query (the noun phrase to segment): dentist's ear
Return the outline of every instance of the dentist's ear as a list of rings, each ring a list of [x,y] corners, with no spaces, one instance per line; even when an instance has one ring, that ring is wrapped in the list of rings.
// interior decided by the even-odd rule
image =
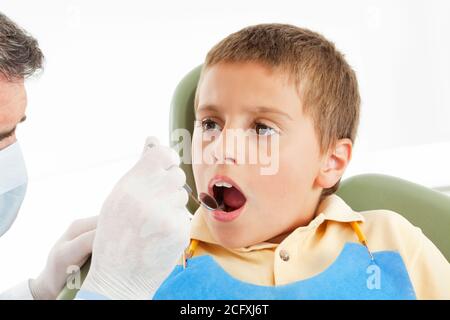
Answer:
[[[318,176],[316,178],[316,185],[324,189],[330,188],[334,186],[339,180],[342,176],[347,166],[351,159],[352,153],[352,141],[346,138],[338,140],[334,146],[328,152],[322,159],[322,164],[319,170]]]

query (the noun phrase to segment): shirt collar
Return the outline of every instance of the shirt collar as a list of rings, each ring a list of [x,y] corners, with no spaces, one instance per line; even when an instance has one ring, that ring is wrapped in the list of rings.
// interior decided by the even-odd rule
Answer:
[[[300,229],[309,229],[316,228],[326,220],[340,222],[344,223],[356,221],[364,221],[363,215],[353,210],[337,195],[333,194],[323,199],[319,204],[317,208],[315,218],[306,226],[297,227],[293,232]],[[204,209],[200,207],[196,211],[191,222],[191,230],[190,235],[191,239],[196,239],[208,243],[220,245],[211,234],[204,219]],[[279,244],[266,242],[261,242],[261,243],[233,250],[244,252],[260,249],[277,247]]]

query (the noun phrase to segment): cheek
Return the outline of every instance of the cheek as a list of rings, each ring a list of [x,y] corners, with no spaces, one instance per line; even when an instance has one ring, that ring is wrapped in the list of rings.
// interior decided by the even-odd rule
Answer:
[[[201,158],[202,150],[202,141],[201,134],[197,128],[194,128],[194,130],[192,138],[192,146],[191,150],[192,160],[192,168],[197,189],[197,191],[199,187],[198,183],[201,172],[203,171]]]
[[[193,163],[198,164],[206,163],[207,164],[213,164],[212,159],[213,154],[214,142],[218,137],[217,133],[203,132],[202,128],[195,127],[193,132],[192,141],[192,148],[191,150]]]
[[[213,151],[214,144],[213,143],[214,138],[209,135],[203,133],[201,129],[196,127],[193,132],[191,153],[192,157],[192,168],[197,189],[198,191],[200,187],[204,187],[200,190],[205,190],[207,182],[203,181],[202,178],[203,176],[207,175],[208,168],[210,171],[214,164]]]
[[[284,207],[285,205],[293,200],[298,199],[303,195],[305,195],[312,189],[318,169],[318,160],[317,153],[314,148],[310,148],[306,145],[297,143],[291,143],[286,146],[280,146],[279,159],[279,167],[276,174],[269,176],[259,176],[258,182],[255,186],[263,194],[267,195],[267,202],[272,202],[278,205],[282,203]]]

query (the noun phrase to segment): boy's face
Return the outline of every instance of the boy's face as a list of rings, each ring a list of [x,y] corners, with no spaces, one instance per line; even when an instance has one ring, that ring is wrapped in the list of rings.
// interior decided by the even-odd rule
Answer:
[[[225,247],[234,248],[244,247],[264,241],[278,241],[277,236],[291,231],[299,226],[308,224],[314,216],[318,200],[323,187],[317,179],[324,160],[320,153],[319,141],[311,118],[304,115],[297,88],[293,82],[289,81],[286,74],[257,63],[220,63],[205,70],[198,90],[198,105],[196,109],[196,123],[193,136],[193,168],[197,191],[211,194],[227,205],[221,212],[209,212],[203,208],[206,222],[213,237]],[[273,163],[277,162],[277,167],[268,174],[262,174],[262,168],[267,167],[267,163],[250,163],[248,153],[255,150],[269,154]],[[239,150],[239,147],[230,147],[230,137],[237,137],[247,144],[245,151]],[[218,180],[233,184],[233,188],[212,186]],[[200,153],[203,161],[195,158]],[[246,154],[243,162],[242,152]]]

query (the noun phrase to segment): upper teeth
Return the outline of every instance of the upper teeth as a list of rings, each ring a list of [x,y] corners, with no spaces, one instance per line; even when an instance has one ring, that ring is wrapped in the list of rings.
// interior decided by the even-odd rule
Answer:
[[[222,181],[219,181],[214,184],[214,185],[218,187],[222,187],[231,188],[232,186],[232,185],[226,182]]]

